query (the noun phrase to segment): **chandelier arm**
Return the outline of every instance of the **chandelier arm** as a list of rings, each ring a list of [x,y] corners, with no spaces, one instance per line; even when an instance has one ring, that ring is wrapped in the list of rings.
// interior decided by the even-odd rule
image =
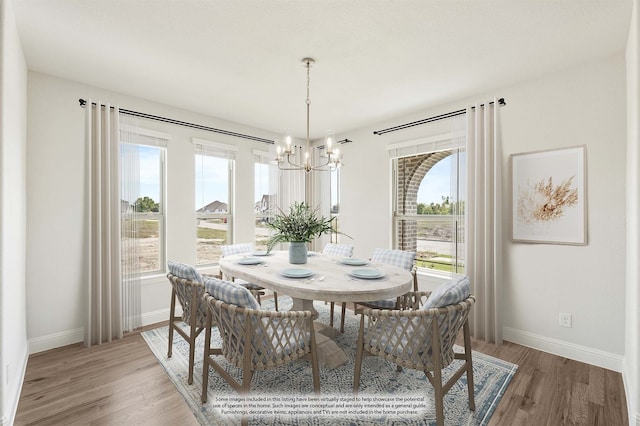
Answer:
[[[287,160],[288,164],[296,168],[304,169],[303,168],[305,167],[302,165],[298,164],[291,161],[289,153],[287,156]]]
[[[303,170],[307,173],[313,170],[324,171],[336,170],[341,164],[340,156],[329,149],[330,145],[327,146],[327,159],[322,164],[314,165],[311,156],[310,127],[310,67],[315,63],[314,59],[308,57],[301,60],[306,68],[307,79],[306,84],[306,149],[304,163],[298,164],[291,160],[292,151],[290,139],[288,136],[284,151],[279,149],[276,158],[277,165],[280,170]],[[328,139],[327,144],[332,143]],[[286,164],[284,159],[286,153]],[[345,142],[349,140],[345,139]]]

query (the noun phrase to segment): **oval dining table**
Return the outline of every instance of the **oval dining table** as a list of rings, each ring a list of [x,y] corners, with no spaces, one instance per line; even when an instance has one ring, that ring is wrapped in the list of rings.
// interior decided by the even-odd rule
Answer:
[[[317,319],[317,312],[312,305],[314,300],[330,302],[367,302],[393,298],[404,294],[412,289],[413,277],[409,271],[395,266],[383,264],[375,264],[365,259],[338,258],[310,252],[306,264],[289,264],[288,251],[271,251],[270,253],[260,252],[228,256],[220,259],[220,269],[224,275],[244,280],[291,297],[293,302],[291,310],[304,310],[311,311]],[[353,263],[364,263],[361,265],[353,265]]]

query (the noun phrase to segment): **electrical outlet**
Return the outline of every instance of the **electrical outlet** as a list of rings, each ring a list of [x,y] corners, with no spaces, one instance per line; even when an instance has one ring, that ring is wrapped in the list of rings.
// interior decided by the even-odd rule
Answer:
[[[571,328],[572,326],[572,317],[570,313],[561,313],[563,312],[559,313],[559,325],[562,327]]]

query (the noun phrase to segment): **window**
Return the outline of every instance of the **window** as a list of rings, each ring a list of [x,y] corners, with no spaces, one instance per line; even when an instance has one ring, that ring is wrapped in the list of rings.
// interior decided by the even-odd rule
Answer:
[[[254,176],[255,180],[254,194],[255,206],[255,239],[254,243],[257,250],[266,250],[269,231],[266,225],[275,213],[277,203],[274,182],[276,176],[272,173],[273,166],[269,164],[269,160],[268,153],[255,151],[255,172]]]
[[[335,168],[330,171],[330,216],[334,221],[334,231],[331,235],[331,243],[339,243],[340,234],[339,233],[339,221],[340,199],[340,168]]]
[[[464,150],[452,148],[450,144],[448,148],[430,151],[423,146],[423,152],[413,155],[397,157],[393,159],[394,180],[394,234],[396,247],[403,250],[416,251],[417,266],[424,271],[464,273],[464,207],[465,185],[464,173],[466,156]]]
[[[126,274],[147,274],[165,272],[165,217],[164,184],[166,145],[167,141],[142,134],[130,136],[131,142],[122,142],[120,146],[121,222],[122,271]]]
[[[232,208],[233,156],[231,152],[234,148],[212,143],[196,143],[195,166],[195,186],[196,198],[195,202],[196,224],[196,265],[200,266],[217,264],[221,255],[220,245],[229,244],[232,240],[231,232]]]

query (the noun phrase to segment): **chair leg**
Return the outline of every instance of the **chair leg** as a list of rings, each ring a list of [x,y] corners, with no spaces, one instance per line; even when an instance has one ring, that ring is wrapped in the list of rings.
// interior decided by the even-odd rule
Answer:
[[[467,377],[468,390],[469,400],[469,408],[473,411],[475,411],[474,379],[473,375],[472,352],[470,340],[470,336],[469,323],[467,318],[463,326],[464,347],[465,351],[465,358]]]
[[[443,402],[444,394],[442,386],[442,379],[441,370],[438,366],[434,366],[434,373],[433,371],[434,379],[434,384],[433,382],[435,396],[436,416],[436,421],[438,426],[444,426],[444,413]]]
[[[434,349],[432,356],[433,368],[433,380],[431,380],[435,392],[436,420],[438,426],[444,426],[444,405],[443,407],[444,392],[442,382],[442,368],[440,346],[439,328],[437,321],[433,320],[432,323],[432,330],[433,342],[432,342]],[[428,378],[429,378],[428,372],[424,371]]]
[[[168,343],[168,352],[167,356],[170,358],[172,357],[173,335],[174,330],[173,329],[175,317],[175,305],[176,295],[175,290],[173,287],[172,290],[170,308],[169,328]]]
[[[346,302],[342,302],[341,307],[341,319],[340,332],[343,333],[344,333],[344,327],[346,311]]]
[[[317,395],[321,394],[320,393],[320,385],[319,366],[317,352],[317,346],[315,336],[315,329],[314,331],[312,320],[309,320],[310,324],[309,326],[310,332],[311,359],[314,390]]]
[[[276,312],[277,311],[279,310],[278,305],[278,299],[277,292],[274,291],[273,293],[275,308]]]
[[[202,388],[201,401],[206,404],[207,401],[209,368],[209,358],[211,337],[212,315],[210,311],[208,311],[207,314],[205,326],[205,337],[203,357],[202,380]]]
[[[364,315],[362,315],[360,323],[360,327],[358,336],[357,341],[357,346],[354,371],[353,393],[357,395],[359,387],[361,371],[363,354],[363,350],[364,344],[363,345],[364,323]]]
[[[333,327],[334,321],[334,310],[335,302],[330,302],[330,319],[329,323],[330,327]]]
[[[188,380],[188,384],[192,384],[193,382],[193,375],[195,355],[195,341],[196,339],[195,332],[192,328],[189,343],[190,346],[189,351],[189,365]]]

